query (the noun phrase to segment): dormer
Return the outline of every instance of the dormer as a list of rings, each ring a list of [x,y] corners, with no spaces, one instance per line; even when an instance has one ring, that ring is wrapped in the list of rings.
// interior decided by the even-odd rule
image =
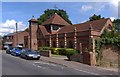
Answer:
[[[67,22],[60,16],[56,13],[53,15],[48,19],[44,22],[43,21],[42,25],[45,26],[46,30],[50,33],[52,33],[56,32],[62,27],[66,26],[67,25],[71,25]]]

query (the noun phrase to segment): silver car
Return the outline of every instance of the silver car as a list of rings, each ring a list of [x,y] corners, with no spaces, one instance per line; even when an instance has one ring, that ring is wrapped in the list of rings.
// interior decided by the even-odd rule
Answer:
[[[21,58],[30,59],[38,59],[39,61],[40,57],[40,54],[34,50],[29,49],[27,48],[28,49],[23,49],[20,56]]]

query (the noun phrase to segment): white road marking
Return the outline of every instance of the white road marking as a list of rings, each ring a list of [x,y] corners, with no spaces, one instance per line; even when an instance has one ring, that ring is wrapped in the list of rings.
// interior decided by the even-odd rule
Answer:
[[[39,68],[45,69],[49,69],[51,66],[56,67],[58,66],[55,64],[43,62],[34,62],[34,64],[33,65],[38,67]],[[43,65],[43,67],[38,64],[47,65],[48,65],[48,67],[44,67]],[[60,67],[63,71],[64,67],[63,66]]]
[[[86,71],[77,69],[74,69],[81,72],[83,72],[94,75],[99,75],[99,74]]]
[[[62,66],[61,69],[64,69]]]
[[[35,64],[33,64],[33,66],[38,66]]]
[[[37,64],[42,64],[55,66],[57,65],[53,64],[42,62],[34,62],[34,65],[38,66],[37,67],[44,69],[48,69],[50,67],[47,68],[39,66],[41,65],[36,65]],[[99,74],[86,71],[77,69],[74,70],[76,70],[82,72],[83,72],[94,75],[99,75]],[[61,69],[64,69],[64,67],[61,67]],[[73,69],[75,68],[71,68]]]
[[[49,63],[43,62],[34,62],[34,64],[43,64],[48,65],[55,66],[57,65]],[[83,72],[94,75],[99,75],[99,74],[86,71],[77,69],[74,70],[78,70],[77,71]],[[64,69],[64,67],[61,67],[61,69]],[[41,66],[37,66],[40,67],[41,67]],[[71,68],[73,69],[75,68]],[[43,68],[44,67],[42,67],[42,68]]]
[[[56,66],[58,65],[50,63],[42,62],[33,62],[36,64],[43,64],[52,66]]]
[[[33,62],[36,64],[48,64],[49,66],[49,63],[41,62]]]

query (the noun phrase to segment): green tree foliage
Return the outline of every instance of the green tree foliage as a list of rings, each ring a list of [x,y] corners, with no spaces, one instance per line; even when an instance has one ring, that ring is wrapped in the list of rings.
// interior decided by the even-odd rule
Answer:
[[[113,25],[114,24],[117,31],[120,32],[120,19],[116,19],[113,21]]]
[[[89,17],[89,21],[100,20],[98,19],[103,19],[105,18],[100,16],[102,15],[98,15],[94,14],[93,16]]]
[[[43,12],[45,13],[41,15],[38,19],[38,23],[41,24],[49,18],[54,14],[57,13],[59,15],[65,20],[69,23],[72,24],[71,21],[70,21],[68,16],[65,10],[59,9],[58,10],[54,9],[48,9]]]
[[[26,28],[25,31],[28,32],[29,32],[29,28]]]
[[[111,38],[119,36],[118,31],[117,33],[116,28],[114,24],[112,27],[112,30],[110,31],[106,30],[108,29],[103,30],[105,31],[103,32],[101,37],[104,38],[106,37]]]
[[[97,58],[97,60],[101,60],[102,58],[102,52],[101,48],[105,45],[110,44],[112,44],[118,47],[119,49],[120,47],[120,37],[118,33],[114,28],[114,27],[113,25],[112,31],[109,31],[105,30],[101,37],[102,38],[96,39],[96,49],[95,47],[96,51],[97,55],[98,53]]]

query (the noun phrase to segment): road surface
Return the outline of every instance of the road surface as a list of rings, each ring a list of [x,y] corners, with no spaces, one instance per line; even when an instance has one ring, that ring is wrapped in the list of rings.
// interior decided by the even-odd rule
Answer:
[[[28,60],[22,59],[18,57],[13,56],[9,54],[6,54],[3,50],[2,53],[2,75],[96,75],[93,73],[91,73],[77,70],[64,66],[56,64],[46,62],[39,60]],[[112,72],[114,73],[112,74],[118,74],[116,73]]]

